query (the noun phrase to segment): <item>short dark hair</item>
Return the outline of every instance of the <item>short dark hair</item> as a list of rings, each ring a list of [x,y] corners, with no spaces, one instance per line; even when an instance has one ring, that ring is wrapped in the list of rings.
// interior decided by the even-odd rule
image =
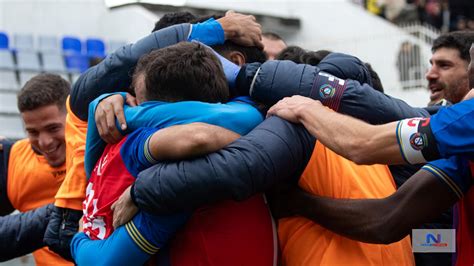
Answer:
[[[57,105],[60,110],[65,110],[65,106],[66,100],[70,92],[70,83],[59,76],[54,74],[40,74],[28,80],[17,96],[17,105],[20,112],[31,111],[41,107],[53,104]]]
[[[431,49],[433,53],[437,50],[441,48],[450,48],[458,50],[461,58],[465,61],[470,62],[470,57],[469,50],[471,46],[474,41],[474,31],[457,31],[444,34],[435,39]]]
[[[152,100],[158,100],[170,102],[189,100],[211,102],[226,102],[229,97],[229,90],[226,79],[221,65],[216,55],[209,49],[201,44],[193,42],[183,42],[161,49],[153,51],[140,59],[138,70],[144,69],[145,81],[145,97],[147,101]]]
[[[156,22],[152,32],[174,25],[184,23],[188,23],[192,20],[196,19],[196,16],[189,12],[185,11],[186,12],[179,12],[167,13],[164,15]]]
[[[289,60],[299,64],[303,63],[302,58],[302,57],[306,52],[306,50],[298,46],[289,46],[285,48],[274,58],[277,60]]]
[[[365,62],[364,63],[370,74],[372,84],[372,88],[378,91],[383,93],[384,91],[384,89],[380,78],[378,74],[369,63]]]

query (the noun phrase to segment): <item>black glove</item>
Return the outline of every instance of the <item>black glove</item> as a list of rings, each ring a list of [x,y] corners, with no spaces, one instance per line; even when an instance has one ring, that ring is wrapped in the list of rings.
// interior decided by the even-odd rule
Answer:
[[[55,206],[50,216],[50,219],[44,235],[44,242],[49,248],[51,250],[58,254],[66,260],[73,261],[70,250],[70,243],[73,237],[78,231],[79,221],[82,216],[82,211],[79,211],[71,209],[57,207]]]

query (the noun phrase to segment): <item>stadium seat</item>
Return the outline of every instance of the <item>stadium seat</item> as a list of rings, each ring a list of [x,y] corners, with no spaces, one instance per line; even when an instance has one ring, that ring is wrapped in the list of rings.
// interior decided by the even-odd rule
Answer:
[[[13,36],[14,44],[13,49],[17,50],[32,51],[34,50],[34,44],[33,35],[29,34],[14,34]]]
[[[15,68],[15,63],[14,63],[12,51],[11,51],[7,49],[0,49],[0,69],[5,69],[14,70]]]
[[[38,50],[43,53],[59,53],[61,52],[58,39],[54,36],[44,36],[42,35],[38,37]]]
[[[5,137],[7,138],[18,139],[23,138],[25,137],[25,133],[22,121],[19,115],[0,115],[0,125],[2,125],[2,127],[0,127],[0,135]]]
[[[86,45],[87,55],[90,57],[97,57],[101,58],[105,57],[105,45],[103,41],[99,39],[87,39],[86,41]]]
[[[9,39],[7,34],[3,32],[0,32],[0,49],[8,49],[9,47]]]
[[[20,70],[24,70],[39,71],[41,70],[40,65],[38,54],[34,51],[25,51],[19,50],[16,52],[17,64],[17,68]]]
[[[76,54],[68,54],[70,55],[65,55],[65,60],[66,66],[69,72],[81,73],[88,69],[89,67],[89,60],[87,56],[86,55]]]
[[[17,106],[17,96],[15,92],[0,92],[0,113],[13,114],[18,114],[19,112]]]
[[[42,72],[36,71],[19,71],[20,85],[20,87],[23,87],[26,83],[28,81],[33,77],[41,73]]]
[[[0,90],[4,91],[5,90],[13,91],[18,90],[19,90],[19,86],[15,71],[11,69],[9,70],[4,70],[0,69]]]
[[[62,48],[64,53],[67,54],[80,54],[82,51],[82,45],[81,40],[75,37],[63,37],[62,42]]]
[[[45,72],[60,73],[66,73],[67,71],[64,60],[62,55],[58,53],[43,53],[42,55],[43,69]]]

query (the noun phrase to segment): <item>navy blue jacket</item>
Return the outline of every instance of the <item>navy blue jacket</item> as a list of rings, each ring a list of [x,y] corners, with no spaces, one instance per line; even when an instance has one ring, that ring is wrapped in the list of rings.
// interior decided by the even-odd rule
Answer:
[[[221,151],[193,160],[156,165],[140,173],[132,191],[132,197],[139,208],[157,214],[164,214],[197,207],[201,205],[226,199],[243,200],[256,193],[264,191],[277,182],[298,178],[312,153],[315,139],[310,139],[306,131],[293,124],[273,119],[267,119],[253,131]],[[319,100],[338,111],[350,114],[375,124],[411,117],[430,115],[423,108],[414,108],[402,101],[376,91],[368,85],[354,80],[341,80],[326,74],[320,75],[320,68],[307,65],[298,65],[290,61],[269,61],[263,64],[255,63],[247,65],[240,73],[237,82],[237,87],[251,84],[250,91],[251,95],[264,104],[271,105],[283,97],[297,94],[311,97]],[[359,70],[339,67],[328,63],[323,66],[325,71],[351,75],[362,80],[369,77]],[[328,84],[335,90],[326,98],[319,90]],[[292,151],[298,151],[299,161],[295,161],[296,157]],[[275,171],[275,167],[282,167]]]

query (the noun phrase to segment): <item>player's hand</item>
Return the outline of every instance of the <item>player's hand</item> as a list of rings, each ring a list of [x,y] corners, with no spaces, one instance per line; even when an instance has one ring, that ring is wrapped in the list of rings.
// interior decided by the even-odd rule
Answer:
[[[305,108],[311,108],[312,104],[317,104],[321,105],[321,103],[310,98],[297,95],[290,97],[285,97],[270,108],[267,113],[267,117],[274,115],[278,116],[284,119],[294,123],[299,123],[299,119],[302,113],[304,112]]]
[[[246,15],[234,12],[235,11],[227,11],[224,17],[217,20],[221,25],[224,30],[225,38],[226,40],[230,40],[238,44],[245,46],[255,46],[261,49],[263,49],[261,25],[257,22],[255,17],[251,15]]]
[[[122,96],[118,94],[114,94],[102,100],[98,105],[95,112],[95,119],[99,134],[104,141],[108,143],[116,143],[120,141],[123,137],[119,131],[116,127],[115,118],[118,120],[122,130],[125,130],[127,127],[125,118],[123,110],[124,100]],[[132,106],[136,106],[136,102],[134,101],[134,97],[127,93],[127,103]]]
[[[119,198],[111,207],[113,214],[113,227],[116,228],[126,223],[132,219],[139,210],[132,200],[130,192],[132,186],[129,186],[122,194]]]

